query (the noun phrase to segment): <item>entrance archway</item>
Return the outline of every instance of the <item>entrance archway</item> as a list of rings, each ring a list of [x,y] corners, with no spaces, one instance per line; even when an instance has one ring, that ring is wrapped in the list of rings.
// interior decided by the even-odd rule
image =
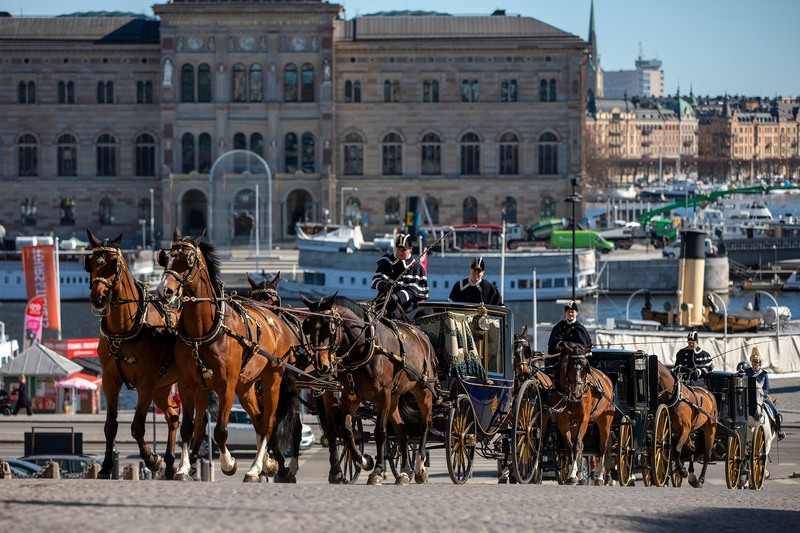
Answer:
[[[237,193],[234,199],[232,216],[233,236],[235,241],[241,241],[249,243],[255,229],[255,211],[256,207],[255,194],[255,190],[247,188],[242,190]]]
[[[307,191],[300,189],[296,189],[288,195],[286,203],[287,223],[288,223],[287,232],[290,235],[296,235],[296,223],[299,221],[313,221],[316,217],[316,213],[314,213],[314,205],[311,195]]]
[[[207,229],[207,217],[208,201],[206,195],[201,191],[193,189],[186,192],[183,196],[181,202],[181,219],[180,227],[183,235],[199,235],[202,231]]]

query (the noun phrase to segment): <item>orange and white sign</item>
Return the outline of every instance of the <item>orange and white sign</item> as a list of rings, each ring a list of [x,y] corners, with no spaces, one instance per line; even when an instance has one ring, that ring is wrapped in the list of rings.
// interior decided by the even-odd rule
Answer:
[[[42,343],[49,348],[62,355],[71,359],[76,358],[97,357],[97,350],[99,342],[99,338],[85,338],[83,339],[45,339]]]
[[[42,329],[55,330],[60,329],[60,324],[58,294],[58,281],[56,276],[55,251],[53,245],[38,245],[36,246],[22,246],[22,253],[23,267],[27,292],[27,299],[30,300],[37,296],[44,296],[42,318]]]

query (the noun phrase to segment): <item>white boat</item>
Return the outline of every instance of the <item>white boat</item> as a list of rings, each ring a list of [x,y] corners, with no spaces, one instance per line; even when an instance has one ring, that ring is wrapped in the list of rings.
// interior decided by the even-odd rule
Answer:
[[[784,281],[783,285],[782,290],[787,291],[800,291],[800,267],[799,267],[790,274],[788,278]]]
[[[302,250],[338,251],[343,250],[350,254],[368,244],[364,239],[360,226],[336,225],[315,225],[303,224],[298,222],[296,226],[297,248]]]
[[[536,271],[536,297],[540,300],[552,300],[572,298],[572,286],[571,251],[541,249],[510,250],[503,252],[499,247],[488,244],[502,242],[495,230],[501,226],[485,226],[459,227],[453,236],[432,250],[427,259],[428,282],[431,300],[446,300],[454,284],[468,276],[470,260],[477,255],[483,256],[486,266],[486,279],[501,288],[504,301],[530,301],[533,297],[533,272]],[[292,279],[281,283],[281,294],[291,299],[300,293],[317,298],[337,292],[355,300],[373,299],[376,294],[371,285],[377,262],[384,252],[380,250],[359,250],[349,254],[338,251],[300,249],[298,271]],[[582,298],[597,291],[595,251],[588,249],[580,249],[575,252],[576,270],[575,297]]]
[[[19,345],[17,340],[8,338],[5,332],[5,324],[0,321],[0,367],[1,367],[16,357],[19,353]]]

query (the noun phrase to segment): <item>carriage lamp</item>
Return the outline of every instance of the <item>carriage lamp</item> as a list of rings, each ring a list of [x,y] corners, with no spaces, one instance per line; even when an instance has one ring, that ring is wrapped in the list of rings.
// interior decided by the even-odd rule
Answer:
[[[647,360],[643,358],[639,358],[637,357],[634,362],[634,369],[637,371],[642,371],[646,370],[647,366]]]

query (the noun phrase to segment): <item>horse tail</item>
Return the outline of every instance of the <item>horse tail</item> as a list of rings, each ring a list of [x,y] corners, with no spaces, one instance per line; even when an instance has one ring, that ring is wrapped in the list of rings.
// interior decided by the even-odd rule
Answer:
[[[295,438],[295,433],[301,433],[301,425],[299,421],[299,394],[296,377],[292,372],[285,372],[280,385],[279,398],[276,410],[276,419],[273,433],[275,444],[283,456],[296,457],[296,453],[299,449],[299,437]]]

